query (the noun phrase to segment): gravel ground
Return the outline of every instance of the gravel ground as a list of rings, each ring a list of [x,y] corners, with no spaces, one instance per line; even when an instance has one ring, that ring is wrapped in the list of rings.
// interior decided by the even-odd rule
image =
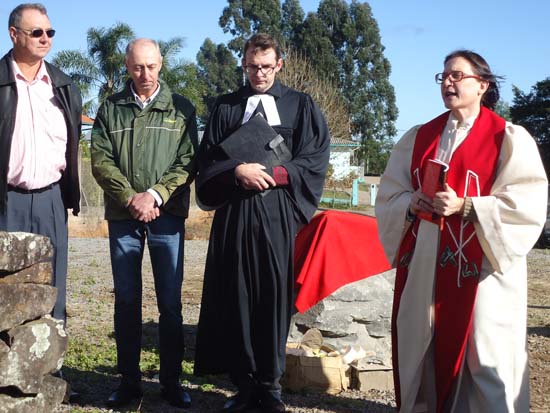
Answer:
[[[107,238],[71,238],[69,243],[68,322],[69,337],[75,341],[83,339],[114,347],[112,327],[113,294]],[[531,413],[549,412],[550,398],[547,393],[550,386],[550,283],[546,274],[550,261],[550,250],[533,250],[529,257],[529,341],[531,376]],[[393,392],[373,392],[346,391],[336,395],[330,395],[311,393],[285,394],[284,398],[289,412],[314,413],[395,412]],[[185,360],[193,361],[194,340],[198,318],[207,241],[201,240],[187,240],[185,246],[185,278],[183,290],[183,312],[187,346]],[[75,388],[82,393],[82,402],[69,406],[63,406],[58,412],[106,412],[113,411],[104,407],[104,401],[117,384],[117,377],[107,370],[98,369],[92,373],[71,369],[65,373]],[[187,412],[213,412],[219,409],[227,396],[235,390],[226,379],[210,378],[208,382],[214,385],[205,390],[201,385],[205,382],[198,381],[192,376],[186,376],[194,405]],[[143,318],[145,335],[155,337],[158,316],[149,261],[146,253],[144,260],[143,289]],[[144,376],[144,399],[124,411],[158,413],[178,412],[161,400],[158,394],[158,382],[154,370]]]

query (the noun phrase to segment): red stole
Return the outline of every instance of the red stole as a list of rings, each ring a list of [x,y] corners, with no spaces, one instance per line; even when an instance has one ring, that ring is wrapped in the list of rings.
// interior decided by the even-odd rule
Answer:
[[[445,218],[444,228],[441,232],[435,272],[435,299],[434,354],[438,412],[443,411],[463,362],[468,335],[470,334],[473,309],[480,275],[483,253],[475,232],[473,223],[463,220],[460,215],[454,215]],[[500,151],[504,135],[505,120],[482,106],[480,113],[467,137],[453,153],[447,176],[447,182],[455,191],[459,197],[472,197],[489,195],[495,178]],[[418,220],[405,235],[400,247],[395,287],[392,322],[393,355],[394,373],[397,399],[400,406],[400,390],[398,372],[396,319],[399,309],[399,302],[406,283],[410,258],[414,253],[417,229],[419,224]],[[412,184],[415,190],[419,187],[417,176],[422,176],[422,169],[425,159],[435,159],[442,132],[447,122],[450,112],[446,112],[421,127],[417,134],[412,156],[411,169]]]

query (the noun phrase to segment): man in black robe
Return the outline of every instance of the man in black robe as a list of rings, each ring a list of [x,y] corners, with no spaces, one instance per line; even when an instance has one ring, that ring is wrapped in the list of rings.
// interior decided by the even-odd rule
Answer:
[[[315,211],[321,195],[329,158],[329,131],[324,117],[310,96],[282,85],[275,77],[282,67],[281,51],[277,42],[270,35],[258,34],[249,39],[245,45],[242,65],[248,77],[248,84],[235,92],[218,98],[205,131],[198,155],[197,200],[202,209],[216,209],[212,227],[205,271],[203,294],[196,349],[195,374],[228,373],[239,392],[224,405],[223,412],[242,412],[258,406],[265,412],[285,412],[279,381],[285,369],[285,350],[291,315],[294,310],[294,275],[293,271],[294,241],[298,229],[309,221]],[[218,145],[258,112],[281,135],[293,158],[281,164],[269,166],[228,157]]]

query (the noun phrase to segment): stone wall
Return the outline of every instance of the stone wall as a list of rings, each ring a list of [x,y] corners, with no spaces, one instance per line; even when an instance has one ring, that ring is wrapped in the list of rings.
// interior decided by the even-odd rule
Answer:
[[[391,378],[392,361],[391,356],[391,318],[395,270],[391,270],[347,285],[339,289],[304,313],[293,315],[288,342],[300,342],[305,332],[312,328],[320,329],[323,337],[323,342],[340,351],[351,345],[356,351],[361,347],[365,352],[365,357],[353,363],[352,367],[357,371],[356,384],[354,388],[365,390],[372,388],[382,390],[391,389],[393,385]],[[384,376],[365,383],[359,372],[371,372],[369,377],[373,376],[374,372],[384,372]]]
[[[57,289],[52,286],[52,264],[53,248],[48,238],[32,234],[17,232],[9,233],[0,231],[0,413],[31,413],[52,412],[63,401],[68,384],[61,379],[50,375],[60,369],[67,349],[67,338],[62,321],[54,319],[50,315],[56,300]]]

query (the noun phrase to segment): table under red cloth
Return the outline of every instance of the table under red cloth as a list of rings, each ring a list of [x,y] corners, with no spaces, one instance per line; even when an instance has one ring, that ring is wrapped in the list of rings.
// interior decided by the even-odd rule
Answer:
[[[298,311],[303,312],[344,285],[384,272],[391,268],[378,237],[376,220],[372,217],[353,213],[330,210],[318,214],[297,234],[295,252],[295,264],[296,282],[299,289],[295,304]]]

